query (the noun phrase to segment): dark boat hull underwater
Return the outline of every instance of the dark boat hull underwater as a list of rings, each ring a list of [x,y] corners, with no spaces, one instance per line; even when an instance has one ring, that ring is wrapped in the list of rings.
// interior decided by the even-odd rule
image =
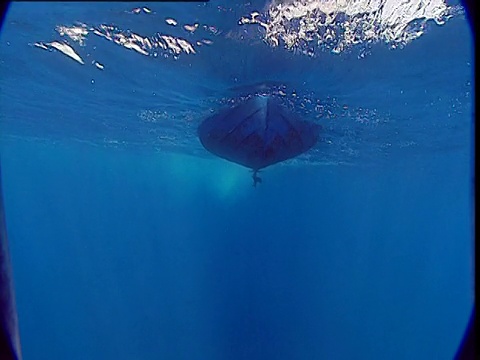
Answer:
[[[315,145],[318,140],[320,129],[320,125],[303,120],[284,106],[277,98],[266,96],[254,96],[231,108],[224,109],[203,121],[198,128],[198,136],[205,149],[219,157],[244,166],[253,170],[254,185],[262,180],[257,175],[259,170],[271,165],[293,158],[307,151]]]
[[[8,248],[7,234],[4,210],[3,201],[3,197],[1,179],[1,170],[0,173],[0,360],[19,360],[22,358],[21,354],[19,334],[15,300],[14,296],[13,281],[10,258]]]

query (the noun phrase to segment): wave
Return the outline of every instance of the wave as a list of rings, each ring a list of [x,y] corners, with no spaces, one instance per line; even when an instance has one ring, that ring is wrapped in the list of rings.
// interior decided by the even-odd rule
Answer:
[[[264,34],[264,40],[273,47],[283,46],[287,49],[297,51],[314,57],[318,51],[328,50],[334,53],[341,53],[356,45],[366,45],[379,42],[383,42],[394,48],[405,45],[424,34],[429,21],[433,20],[437,25],[442,25],[450,18],[464,13],[464,9],[459,5],[449,6],[442,0],[412,0],[401,2],[394,0],[301,0],[282,1],[274,0],[264,14],[254,11],[247,17],[241,17],[239,25],[256,25],[262,27]]]

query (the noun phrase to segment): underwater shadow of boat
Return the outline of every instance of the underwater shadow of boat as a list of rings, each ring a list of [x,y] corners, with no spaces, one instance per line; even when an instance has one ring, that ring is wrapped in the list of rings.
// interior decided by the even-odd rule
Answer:
[[[319,136],[320,125],[302,120],[282,105],[278,99],[268,96],[255,96],[233,107],[222,110],[202,122],[198,129],[199,139],[206,150],[222,158],[249,168],[253,170],[253,186],[262,181],[257,175],[259,170],[271,165],[293,158],[307,151],[316,144]]]
[[[18,326],[18,320],[15,301],[10,257],[8,249],[5,214],[4,215],[3,197],[1,177],[1,170],[0,173],[0,359],[11,360],[18,360],[22,359]]]

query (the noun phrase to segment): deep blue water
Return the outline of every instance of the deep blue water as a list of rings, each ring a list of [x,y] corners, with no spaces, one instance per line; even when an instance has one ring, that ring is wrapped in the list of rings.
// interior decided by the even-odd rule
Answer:
[[[258,39],[260,33],[251,30],[241,42],[228,31],[238,32],[238,20],[263,4],[237,5],[222,13],[214,0],[205,8],[195,4],[148,4],[157,13],[151,17],[124,13],[136,6],[127,3],[53,4],[15,3],[11,8],[0,37],[0,68],[1,160],[7,222],[24,359],[451,359],[463,334],[473,302],[472,91],[473,87],[471,38],[464,15],[457,15],[441,26],[431,23],[424,35],[402,48],[391,50],[383,43],[372,45],[366,58],[358,58],[356,50],[338,55],[325,52],[314,58],[269,46]],[[251,85],[267,81],[284,83],[293,109],[326,127],[324,138],[310,153],[293,162],[264,169],[262,185],[252,188],[249,170],[207,154],[194,135],[199,122],[228,99],[253,91]],[[82,65],[56,51],[46,51],[32,44],[61,39],[54,26],[82,22],[94,26],[105,23],[145,34],[171,30],[162,20],[168,16],[185,23],[208,23],[224,31],[194,55],[153,58],[90,35],[84,47],[69,42],[87,62]],[[320,100],[335,116],[317,116],[313,106]],[[106,66],[102,71],[91,64],[93,58]]]

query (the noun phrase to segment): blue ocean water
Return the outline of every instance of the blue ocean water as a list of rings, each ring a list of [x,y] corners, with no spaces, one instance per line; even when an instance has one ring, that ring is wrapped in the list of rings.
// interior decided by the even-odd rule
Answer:
[[[13,3],[0,35],[0,111],[2,176],[23,356],[28,359],[451,359],[463,334],[473,302],[473,133],[472,116],[473,68],[472,40],[464,14],[457,14],[441,26],[430,20],[423,36],[394,49],[381,41],[353,47],[339,55],[318,47],[315,58],[262,40],[262,28],[240,25],[238,20],[254,11],[266,12],[265,1],[237,4],[212,0],[209,4],[197,3]],[[309,152],[292,161],[262,170],[263,183],[254,189],[249,170],[208,154],[196,138],[196,128],[203,118],[225,105],[257,92],[282,92],[291,109],[325,128],[320,142]],[[166,50],[145,54],[122,45],[132,33],[151,37],[156,33],[179,37],[194,45],[196,54]],[[57,26],[78,26],[88,30],[83,44],[60,34]],[[55,48],[54,41],[71,46],[84,64]],[[185,32],[181,24],[201,24],[194,33]],[[117,43],[94,33],[117,34]],[[164,19],[175,19],[176,27]]]

